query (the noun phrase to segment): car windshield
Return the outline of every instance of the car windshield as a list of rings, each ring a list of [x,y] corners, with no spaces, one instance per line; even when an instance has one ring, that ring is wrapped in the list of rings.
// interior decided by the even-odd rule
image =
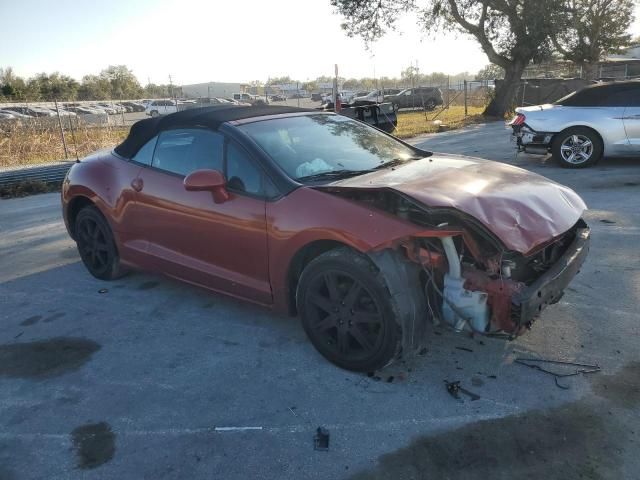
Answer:
[[[416,151],[387,135],[367,125],[339,115],[316,114],[267,120],[241,125],[239,128],[249,135],[289,176],[297,180],[306,181],[320,180],[324,178],[335,178],[339,175],[355,175],[367,172],[390,163],[394,164],[412,159],[420,156]]]

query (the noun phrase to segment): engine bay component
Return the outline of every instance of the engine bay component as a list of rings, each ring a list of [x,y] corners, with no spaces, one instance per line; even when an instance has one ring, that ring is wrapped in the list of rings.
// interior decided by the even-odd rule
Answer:
[[[466,325],[474,331],[485,332],[489,322],[489,312],[487,304],[488,293],[477,291],[471,291],[464,288],[465,280],[461,274],[461,264],[452,237],[443,237],[441,239],[449,265],[449,272],[444,275],[444,282],[442,311],[444,320],[460,332]]]

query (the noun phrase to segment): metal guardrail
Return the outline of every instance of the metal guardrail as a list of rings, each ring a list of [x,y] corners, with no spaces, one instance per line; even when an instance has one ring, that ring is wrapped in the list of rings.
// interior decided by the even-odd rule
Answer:
[[[5,187],[19,184],[28,181],[38,181],[46,183],[61,183],[74,162],[69,160],[69,162],[59,163],[52,165],[37,166],[12,170],[0,171],[0,187]]]

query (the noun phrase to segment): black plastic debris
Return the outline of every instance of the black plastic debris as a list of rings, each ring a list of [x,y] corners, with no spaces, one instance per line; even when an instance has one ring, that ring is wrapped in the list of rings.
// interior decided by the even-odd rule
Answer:
[[[98,291],[99,294],[103,294],[108,292],[108,289],[104,288],[103,288],[99,290]]]
[[[459,350],[465,351],[473,353],[473,350],[469,348],[460,346],[456,346],[455,348]]]
[[[445,380],[446,389],[451,396],[457,400],[463,401],[459,393],[461,393],[469,397],[473,401],[477,400],[481,398],[480,396],[460,386],[460,381],[449,382]]]
[[[329,451],[329,434],[328,430],[322,427],[318,427],[316,433],[314,437],[314,449],[320,451]]]
[[[575,376],[582,374],[587,374],[596,373],[601,371],[601,367],[596,365],[557,360],[529,358],[516,358],[514,362],[553,376],[557,387],[566,390],[571,387],[559,383],[559,379]],[[547,369],[549,368],[544,368],[543,365],[550,365],[575,367],[574,370],[567,372],[560,372]]]

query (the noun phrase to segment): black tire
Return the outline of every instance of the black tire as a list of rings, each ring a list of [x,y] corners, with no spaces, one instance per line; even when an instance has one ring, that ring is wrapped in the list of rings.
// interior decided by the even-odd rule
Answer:
[[[312,344],[327,360],[344,369],[361,372],[372,372],[387,365],[400,353],[401,330],[392,306],[391,298],[382,274],[366,257],[346,247],[341,247],[322,254],[310,262],[302,272],[296,294],[296,299],[303,326]]]
[[[151,117],[155,117],[159,116],[159,112],[156,110],[152,110],[150,113]]]
[[[76,218],[74,230],[77,245],[80,256],[87,270],[95,277],[102,280],[112,280],[121,276],[125,273],[120,264],[120,259],[111,229],[101,212],[94,206],[90,205],[83,208],[78,214]]]
[[[394,102],[395,103],[392,103],[393,110],[396,112],[398,112],[400,108],[399,104]]]
[[[585,127],[571,127],[556,135],[552,144],[552,153],[554,160],[558,162],[563,168],[585,168],[596,164],[601,158],[603,154],[603,143],[599,135],[592,129]]]
[[[428,111],[433,111],[436,107],[436,103],[435,99],[428,99],[426,103],[425,104],[425,109]]]

